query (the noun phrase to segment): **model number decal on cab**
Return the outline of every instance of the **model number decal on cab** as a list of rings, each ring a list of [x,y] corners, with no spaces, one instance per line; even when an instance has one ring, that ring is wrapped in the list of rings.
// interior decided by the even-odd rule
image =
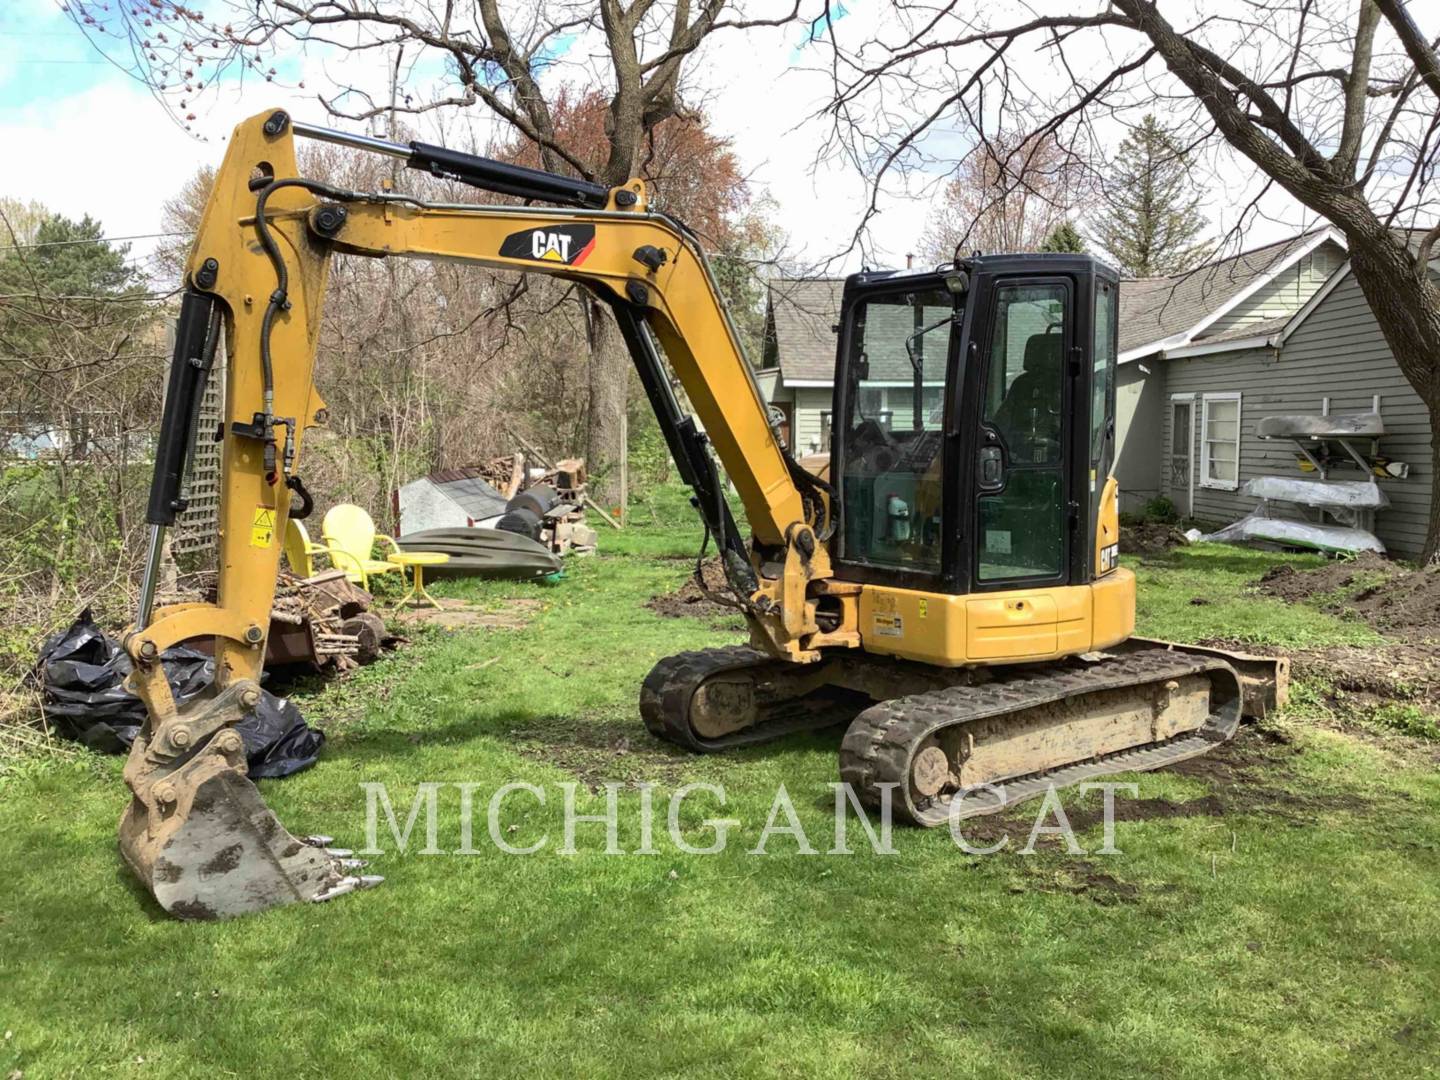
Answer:
[[[1103,574],[1108,573],[1116,568],[1118,564],[1118,542],[1101,548],[1099,559],[1099,572]]]
[[[595,246],[595,227],[591,225],[569,225],[525,230],[508,235],[502,243],[499,255],[506,258],[551,262],[574,266],[582,264]]]

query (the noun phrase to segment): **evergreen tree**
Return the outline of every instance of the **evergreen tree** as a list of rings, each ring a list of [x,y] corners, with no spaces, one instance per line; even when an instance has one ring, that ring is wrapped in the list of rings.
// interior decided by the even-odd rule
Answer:
[[[1039,250],[1046,253],[1083,253],[1086,249],[1084,239],[1072,223],[1067,219],[1060,222],[1053,228],[1041,243]]]
[[[1197,240],[1207,225],[1200,208],[1201,198],[1190,186],[1185,155],[1178,143],[1153,115],[1146,115],[1140,126],[1125,139],[1105,183],[1105,207],[1098,216],[1095,239],[1124,274],[1139,278],[1179,274],[1207,260],[1212,250],[1209,244]]]
[[[10,415],[72,432],[92,413],[121,414],[114,402],[130,393],[137,379],[153,386],[160,385],[147,358],[156,346],[142,335],[156,312],[147,302],[138,273],[125,262],[130,247],[106,242],[101,224],[87,215],[78,220],[45,211],[26,246],[0,249],[0,355],[0,398]],[[113,374],[102,378],[99,372],[114,368]],[[0,429],[0,441],[9,434]]]
[[[105,241],[101,224],[87,215],[77,221],[58,214],[44,214],[27,248],[0,250],[0,279],[10,291],[40,291],[40,295],[54,297],[98,297],[122,294],[136,282],[137,274],[126,262],[129,244],[116,245]]]

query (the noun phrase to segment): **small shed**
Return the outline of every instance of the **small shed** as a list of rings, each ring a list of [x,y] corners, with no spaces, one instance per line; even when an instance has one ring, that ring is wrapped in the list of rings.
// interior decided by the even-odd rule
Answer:
[[[506,512],[506,496],[485,480],[478,469],[462,468],[437,471],[400,487],[396,493],[396,510],[402,536],[424,530],[473,526],[490,527]]]

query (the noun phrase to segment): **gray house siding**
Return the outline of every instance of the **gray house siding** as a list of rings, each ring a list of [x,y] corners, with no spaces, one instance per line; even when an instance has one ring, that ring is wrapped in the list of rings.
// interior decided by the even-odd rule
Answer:
[[[1192,461],[1201,469],[1202,441],[1201,404],[1204,393],[1240,392],[1239,482],[1262,475],[1301,476],[1292,444],[1255,438],[1258,418],[1274,413],[1320,412],[1327,396],[1332,413],[1368,411],[1377,393],[1389,435],[1381,443],[1382,454],[1410,465],[1409,479],[1380,481],[1392,504],[1377,514],[1375,531],[1393,555],[1416,556],[1423,545],[1431,482],[1430,427],[1426,410],[1398,368],[1354,279],[1347,276],[1315,309],[1279,350],[1259,349],[1164,361],[1165,406],[1162,423],[1165,492],[1183,509],[1186,495],[1171,478],[1171,400],[1175,394],[1195,394],[1195,436]],[[1194,518],[1216,525],[1233,521],[1252,510],[1258,502],[1235,491],[1204,486],[1196,472]],[[1355,470],[1342,470],[1340,478],[1357,478]]]
[[[1163,416],[1163,371],[1156,370],[1162,363],[1153,358],[1123,365],[1118,368],[1116,395],[1116,424],[1123,437],[1117,439],[1117,454],[1113,472],[1120,487],[1120,507],[1122,511],[1136,513],[1142,511],[1145,504],[1161,493],[1161,461],[1154,448],[1160,444]]]

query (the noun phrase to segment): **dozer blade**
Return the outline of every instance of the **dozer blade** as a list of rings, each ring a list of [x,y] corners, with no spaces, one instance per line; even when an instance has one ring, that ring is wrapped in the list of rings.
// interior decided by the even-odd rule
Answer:
[[[225,718],[238,719],[237,702],[243,687],[188,705],[153,735],[147,730],[133,744],[124,774],[134,796],[120,823],[119,845],[126,862],[168,913],[189,920],[229,918],[295,902],[324,900],[380,882],[380,877],[353,875],[354,861],[318,845],[323,837],[296,838],[281,824],[246,774],[243,740]],[[197,746],[193,753],[176,753],[178,741],[184,749]]]
[[[1229,664],[1239,676],[1242,694],[1242,716],[1262,721],[1272,715],[1289,700],[1290,658],[1281,656],[1264,656],[1207,646],[1171,642],[1166,640],[1133,637],[1108,651],[1118,654],[1160,648],[1168,651],[1217,658]]]

